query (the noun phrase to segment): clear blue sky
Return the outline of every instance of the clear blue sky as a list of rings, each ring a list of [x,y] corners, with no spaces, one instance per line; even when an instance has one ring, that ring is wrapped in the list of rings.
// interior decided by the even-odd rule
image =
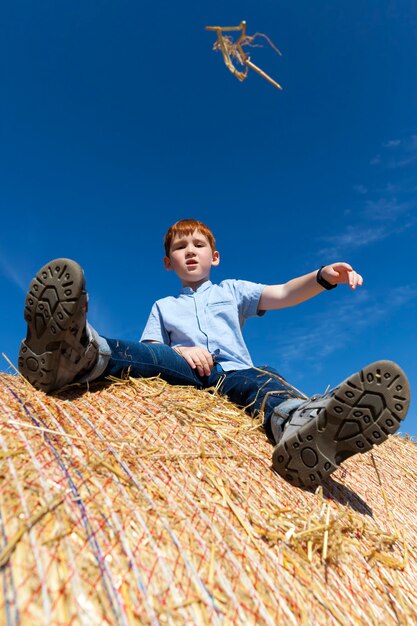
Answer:
[[[218,1],[203,2],[74,0],[64,2],[16,0],[2,4],[0,26],[0,201],[2,225],[0,232],[0,347],[14,363],[25,328],[23,313],[24,294],[32,276],[43,263],[60,255],[77,259],[85,269],[90,296],[90,320],[104,336],[138,340],[154,299],[177,292],[177,280],[162,268],[162,237],[168,225],[180,218],[193,216],[208,223],[216,233],[222,260],[212,279],[238,278],[276,284],[336,260],[348,260],[364,277],[364,288],[354,293],[343,286],[295,308],[273,313],[247,323],[245,335],[256,364],[270,363],[305,393],[320,392],[372,360],[386,358],[398,361],[409,375],[415,398],[417,390],[417,280],[416,276],[417,186],[417,11],[413,0],[304,0]],[[205,25],[236,25],[246,18],[249,35],[258,31],[267,34],[284,53],[281,59],[268,47],[252,49],[251,58],[285,87],[281,93],[253,72],[240,84],[226,68],[219,53],[211,51],[215,35],[204,30]],[[416,401],[402,430],[417,436]]]

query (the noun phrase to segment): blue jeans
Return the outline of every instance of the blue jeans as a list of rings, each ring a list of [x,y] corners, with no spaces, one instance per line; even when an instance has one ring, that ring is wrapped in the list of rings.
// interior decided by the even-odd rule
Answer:
[[[219,384],[218,390],[220,394],[226,396],[235,404],[243,408],[253,417],[263,412],[263,424],[266,434],[270,440],[274,440],[271,429],[271,416],[275,408],[286,400],[300,396],[293,387],[280,376],[277,371],[270,367],[252,368],[230,371],[224,371],[220,364],[216,364],[209,376],[199,376],[178,353],[168,346],[160,343],[144,343],[128,342],[105,338],[111,350],[111,357],[106,368],[99,378],[102,379],[108,376],[123,378],[128,376],[145,378],[159,376],[170,384],[188,385],[201,389],[212,387]]]

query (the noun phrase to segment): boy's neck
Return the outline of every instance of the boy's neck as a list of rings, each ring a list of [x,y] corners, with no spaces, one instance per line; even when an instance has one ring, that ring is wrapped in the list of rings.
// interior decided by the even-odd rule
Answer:
[[[190,281],[182,281],[182,286],[183,288],[188,287],[195,291],[203,284],[210,281],[210,277],[207,277],[199,281],[194,282]]]

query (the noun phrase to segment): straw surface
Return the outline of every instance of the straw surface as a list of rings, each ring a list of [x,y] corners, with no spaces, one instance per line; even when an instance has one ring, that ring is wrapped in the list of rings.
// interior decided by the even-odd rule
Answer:
[[[393,437],[372,452],[351,458],[315,493],[299,490],[275,475],[270,466],[272,448],[257,424],[224,398],[189,388],[170,386],[160,380],[132,380],[84,390],[75,386],[55,397],[34,390],[20,377],[4,374],[0,378],[0,624],[14,625],[199,624],[310,624],[413,624],[417,623],[416,513],[417,491],[416,444],[407,438]]]

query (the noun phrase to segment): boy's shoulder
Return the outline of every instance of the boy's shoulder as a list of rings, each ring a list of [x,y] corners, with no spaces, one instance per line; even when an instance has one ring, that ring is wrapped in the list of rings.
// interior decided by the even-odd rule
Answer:
[[[217,285],[221,288],[237,291],[243,292],[247,291],[251,291],[261,289],[266,285],[252,281],[240,279],[226,279],[222,281]]]

